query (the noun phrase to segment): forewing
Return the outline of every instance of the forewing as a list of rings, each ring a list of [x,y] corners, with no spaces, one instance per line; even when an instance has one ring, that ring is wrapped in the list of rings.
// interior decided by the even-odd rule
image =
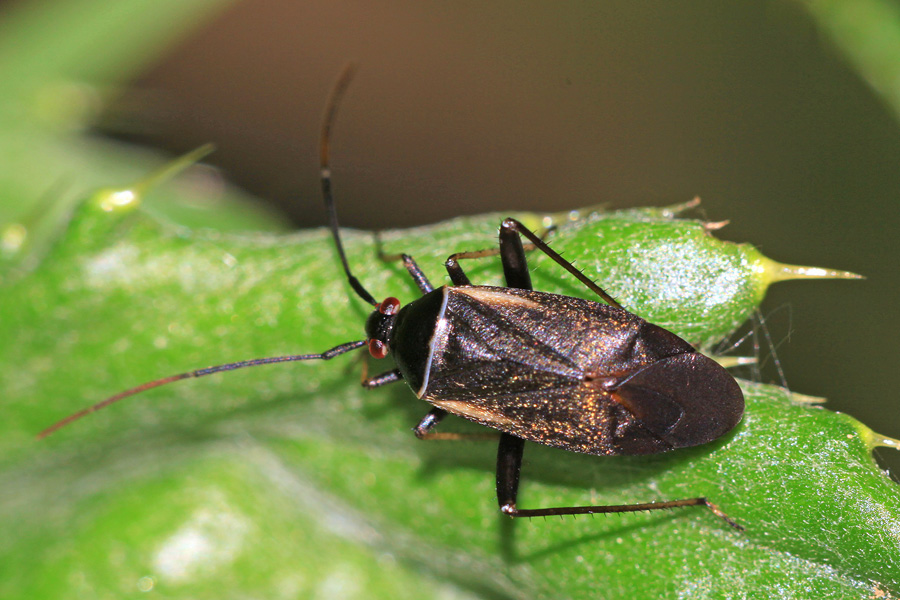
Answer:
[[[699,353],[687,353],[658,361],[627,378],[617,388],[610,390],[612,400],[624,406],[645,429],[674,448],[694,446],[715,440],[737,425],[743,414],[744,402],[740,387],[727,371],[715,362]]]
[[[672,449],[671,445],[643,427],[625,407],[610,400],[609,394],[588,383],[566,388],[553,388],[523,393],[499,395],[489,398],[478,398],[462,400],[446,399],[431,401],[437,406],[454,414],[530,441],[571,451],[597,455],[636,454],[657,453]]]
[[[721,435],[740,420],[744,404],[738,385],[719,365],[697,353],[682,339],[627,312],[583,300],[528,291],[481,287],[450,288],[446,311],[432,343],[433,358],[423,399],[452,413],[530,441],[588,454],[649,454],[704,443]]]

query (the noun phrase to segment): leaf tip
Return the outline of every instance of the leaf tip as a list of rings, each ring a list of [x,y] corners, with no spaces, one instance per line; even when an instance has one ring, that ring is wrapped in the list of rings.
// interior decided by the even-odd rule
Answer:
[[[869,430],[864,433],[863,438],[870,450],[879,447],[883,447],[892,448],[896,450],[900,450],[900,440],[883,435],[870,430]]]
[[[687,211],[697,207],[701,204],[701,197],[696,196],[688,201],[675,204],[662,209],[663,216],[673,218]]]
[[[795,392],[790,392],[791,401],[797,404],[808,405],[819,405],[827,403],[827,398],[824,397],[808,395]]]
[[[756,357],[750,356],[711,356],[711,358],[721,366],[725,368],[732,368],[742,366],[755,364],[758,362]]]
[[[29,233],[28,229],[23,223],[11,223],[0,228],[0,254],[5,255],[10,255],[17,254],[23,247],[28,237]]]
[[[168,162],[160,168],[136,183],[131,187],[139,194],[144,194],[152,188],[159,185],[164,182],[173,178],[188,168],[197,163],[214,151],[215,147],[213,144],[209,143],[201,146]]]
[[[93,194],[91,202],[103,212],[114,212],[121,213],[129,211],[137,207],[140,203],[143,196],[151,189],[174,177],[183,171],[201,160],[215,149],[214,144],[205,144],[169,162],[140,180],[124,188],[102,188]]]
[[[103,188],[94,192],[91,202],[103,212],[112,213],[120,213],[128,211],[137,207],[140,203],[140,195],[135,189],[129,188],[123,189]]]
[[[768,284],[784,281],[798,279],[864,279],[864,276],[852,272],[816,267],[784,264],[764,258],[761,262],[762,273]]]
[[[722,220],[724,221],[712,222],[703,222],[702,225],[705,231],[708,232],[716,231],[722,229],[730,223],[730,220]]]

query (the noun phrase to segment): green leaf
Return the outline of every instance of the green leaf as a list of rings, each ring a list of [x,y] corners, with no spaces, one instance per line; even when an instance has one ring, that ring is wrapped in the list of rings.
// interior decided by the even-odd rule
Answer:
[[[779,388],[744,382],[748,411],[735,431],[707,446],[650,457],[592,457],[531,445],[526,449],[521,507],[640,502],[706,495],[746,528],[740,533],[703,508],[602,517],[512,521],[498,514],[493,488],[495,449],[490,443],[417,442],[409,430],[428,409],[402,384],[365,392],[358,385],[360,364],[353,358],[248,369],[180,383],[130,398],[36,443],[34,434],[65,415],[142,381],[215,363],[262,356],[314,352],[361,337],[368,309],[346,285],[327,230],[242,236],[163,225],[126,203],[108,212],[108,191],[83,204],[46,258],[27,276],[1,280],[0,366],[6,418],[0,424],[0,595],[5,598],[136,597],[149,587],[168,597],[305,597],[666,598],[670,597],[863,598],[900,591],[900,506],[896,488],[870,458],[877,436],[847,416],[799,403]],[[747,317],[781,269],[749,246],[717,241],[702,222],[675,219],[665,210],[609,212],[560,226],[548,240],[633,311],[706,346]],[[497,214],[382,235],[386,252],[411,252],[435,284],[446,282],[441,263],[451,252],[496,246]],[[373,235],[346,231],[347,252],[357,275],[376,296],[396,295],[407,303],[419,294],[400,264],[379,262]],[[583,296],[586,292],[540,253],[531,253],[535,289]],[[473,282],[500,283],[496,257],[465,263]],[[449,420],[445,430],[472,430],[466,421]],[[537,215],[518,215],[539,224]]]

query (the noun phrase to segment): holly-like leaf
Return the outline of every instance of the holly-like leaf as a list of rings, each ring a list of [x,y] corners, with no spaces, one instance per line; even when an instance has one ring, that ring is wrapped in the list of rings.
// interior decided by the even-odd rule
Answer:
[[[64,415],[146,380],[217,363],[254,357],[315,352],[364,336],[361,326],[370,308],[357,299],[345,281],[327,231],[240,236],[164,226],[126,203],[111,203],[109,190],[84,203],[44,261],[25,277],[4,280],[0,385],[5,395],[0,476],[3,538],[0,542],[0,594],[4,597],[121,597],[151,589],[170,597],[298,597],[344,593],[351,597],[619,598],[666,597],[866,598],[896,596],[900,581],[896,543],[900,512],[896,487],[875,465],[869,453],[878,436],[847,416],[800,404],[780,388],[745,382],[746,416],[734,431],[708,446],[647,457],[591,457],[529,444],[526,451],[520,507],[640,502],[706,495],[746,529],[739,532],[705,509],[514,522],[498,514],[493,487],[496,448],[490,443],[419,442],[408,431],[428,409],[401,383],[365,393],[359,386],[359,361],[349,354],[331,361],[267,366],[177,383],[122,401],[37,443],[33,435]],[[609,212],[561,226],[547,239],[628,308],[705,346],[746,317],[782,269],[748,246],[719,242],[701,222],[674,219],[664,210]],[[435,284],[446,282],[440,262],[453,251],[494,247],[499,217],[488,215],[382,235],[385,252],[411,252]],[[345,231],[347,251],[356,274],[376,296],[396,295],[407,303],[419,294],[400,264],[380,262],[372,234]],[[535,289],[591,297],[557,266],[536,252],[529,254]],[[497,257],[465,262],[473,282],[500,283]],[[441,428],[460,431],[475,427],[461,420],[448,420]]]

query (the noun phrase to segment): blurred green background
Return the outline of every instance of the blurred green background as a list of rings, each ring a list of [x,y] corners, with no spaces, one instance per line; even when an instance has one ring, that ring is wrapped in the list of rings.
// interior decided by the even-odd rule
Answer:
[[[891,34],[900,3],[606,1],[581,3],[305,2],[248,0],[236,3],[170,51],[133,82],[132,91],[105,116],[105,130],[178,153],[212,140],[219,148],[209,161],[222,167],[228,178],[284,210],[300,228],[324,223],[318,192],[316,147],[323,101],[338,72],[349,59],[361,64],[337,122],[333,163],[343,223],[360,228],[404,227],[478,212],[512,210],[554,211],[604,202],[613,207],[672,203],[700,196],[709,219],[732,221],[718,236],[737,241],[751,241],[776,260],[852,270],[869,278],[861,282],[795,282],[774,286],[763,309],[789,386],[798,392],[829,397],[830,408],[847,411],[888,435],[900,436],[895,380],[900,254],[900,111],[867,84],[900,81],[900,49]],[[777,379],[766,349],[764,380]]]

